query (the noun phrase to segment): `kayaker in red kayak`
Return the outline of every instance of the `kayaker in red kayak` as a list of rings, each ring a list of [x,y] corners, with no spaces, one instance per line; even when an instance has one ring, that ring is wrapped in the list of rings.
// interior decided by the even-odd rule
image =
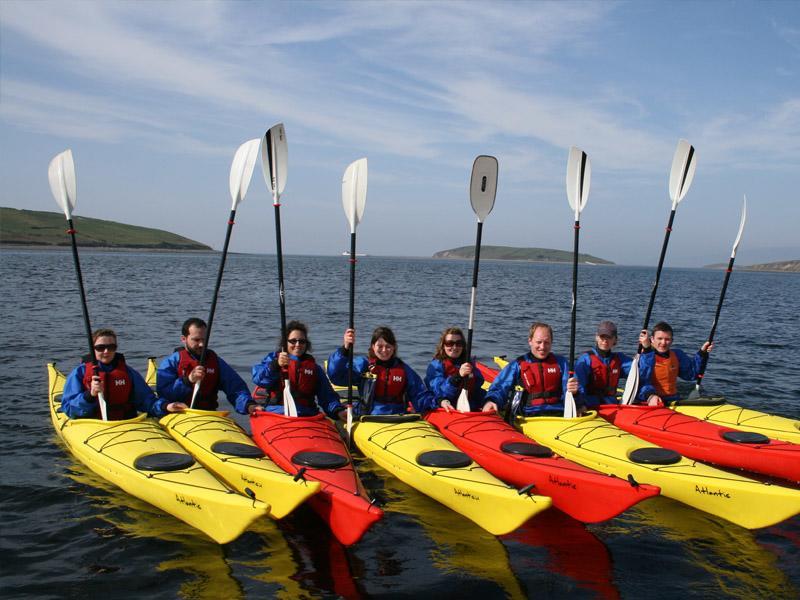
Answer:
[[[438,407],[434,397],[414,370],[396,356],[397,344],[394,334],[389,327],[381,326],[374,330],[371,338],[368,356],[355,357],[353,361],[353,383],[359,389],[361,401],[354,406],[355,414],[366,414],[381,415],[406,413],[409,401],[415,412],[423,413]],[[348,348],[355,343],[355,330],[346,329],[343,339],[343,345],[329,356],[327,373],[333,384],[345,386],[348,384]]]
[[[639,362],[639,371],[640,385],[636,403],[645,403],[652,406],[661,406],[667,403],[680,399],[677,389],[677,378],[692,381],[696,379],[701,367],[703,357],[713,349],[714,344],[706,341],[695,355],[691,357],[681,350],[671,348],[673,341],[673,328],[667,323],[662,321],[656,324],[653,328],[651,339],[652,351],[641,354]]]
[[[102,393],[106,406],[107,420],[121,420],[135,417],[139,411],[154,417],[162,417],[168,412],[178,412],[186,408],[184,404],[174,402],[170,403],[165,399],[158,399],[139,373],[125,363],[124,355],[117,353],[117,335],[112,329],[98,329],[92,335],[94,353],[97,363],[97,370],[88,356],[84,358],[84,362],[73,370],[66,379],[61,404],[62,411],[70,418],[102,418],[99,397]]]
[[[576,395],[579,383],[575,377],[570,378],[566,359],[551,352],[553,332],[547,323],[535,322],[530,327],[528,341],[530,352],[515,359],[500,371],[486,394],[486,402],[481,410],[502,412],[510,394],[518,384],[523,387],[523,391],[516,395],[512,402],[512,413],[517,414],[531,415],[542,414],[563,414],[564,406],[564,396],[567,390]]]
[[[589,409],[594,408],[601,404],[618,404],[617,393],[620,378],[628,377],[633,358],[619,352],[612,352],[618,340],[616,323],[606,320],[599,323],[595,337],[595,347],[580,356],[575,362],[575,375],[578,380],[579,388],[579,402]],[[638,342],[647,350],[650,346],[650,340],[647,330],[641,330]]]
[[[202,319],[194,317],[186,320],[181,327],[181,342],[184,347],[179,347],[161,362],[157,371],[156,389],[160,397],[187,405],[191,404],[195,384],[200,381],[200,387],[192,408],[208,410],[216,410],[218,406],[218,392],[224,392],[228,400],[240,414],[247,414],[246,406],[251,400],[249,391],[245,382],[225,361],[210,349],[206,350],[204,367],[200,362],[206,337],[206,323]]]
[[[441,406],[447,410],[453,409],[462,390],[466,389],[471,411],[480,411],[485,402],[485,392],[482,388],[484,380],[480,372],[470,363],[466,354],[466,344],[462,329],[455,327],[449,327],[441,334],[433,359],[428,366],[424,382]]]
[[[247,405],[248,412],[263,410],[284,415],[283,396],[283,386],[289,381],[291,395],[295,401],[298,416],[312,416],[318,414],[320,406],[330,418],[345,418],[345,406],[341,404],[339,397],[333,389],[321,366],[316,363],[314,358],[309,352],[312,348],[307,326],[299,321],[290,321],[286,326],[287,338],[278,344],[278,350],[270,353],[259,363],[252,367],[252,379],[255,384],[265,389],[267,393],[267,403],[261,405],[252,400]],[[288,348],[288,352],[281,351],[283,347]]]

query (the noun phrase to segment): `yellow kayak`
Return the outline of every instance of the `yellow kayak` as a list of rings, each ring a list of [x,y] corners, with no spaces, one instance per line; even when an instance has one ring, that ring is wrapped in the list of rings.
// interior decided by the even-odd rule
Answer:
[[[518,418],[517,423],[525,434],[562,456],[596,470],[623,478],[632,477],[635,481],[661,486],[661,494],[750,529],[771,526],[800,513],[800,491],[758,481],[720,470],[686,458],[675,452],[658,447],[618,428],[591,412],[585,416],[568,419],[560,417],[536,417]]]
[[[190,409],[183,413],[173,413],[161,418],[159,423],[180,445],[208,469],[238,492],[249,497],[254,497],[270,505],[270,516],[277,519],[283,518],[309,497],[319,491],[320,483],[313,481],[297,480],[277,466],[228,415],[228,411],[211,411]],[[146,380],[149,385],[154,386],[157,369],[154,358],[149,358]]]
[[[671,406],[675,411],[719,425],[747,431],[760,433],[770,438],[800,444],[800,420],[769,414],[710,399],[708,404],[681,402]]]
[[[498,480],[460,451],[440,434],[434,427],[416,415],[363,416],[354,426],[353,439],[360,450],[379,465],[412,487],[468,518],[494,535],[512,532],[537,513],[551,506],[550,497],[536,496],[519,490]]]
[[[60,398],[66,378],[52,363],[48,363],[50,413],[56,431],[75,457],[100,476],[134,496],[153,505],[198,529],[220,544],[235,540],[253,521],[269,512],[269,504],[246,498],[232,491],[193,459],[152,420],[143,415],[128,420],[106,421],[91,419],[70,419],[60,410]]]

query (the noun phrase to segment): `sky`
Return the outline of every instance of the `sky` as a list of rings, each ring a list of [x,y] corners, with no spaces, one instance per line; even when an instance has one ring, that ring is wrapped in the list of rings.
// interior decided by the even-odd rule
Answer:
[[[592,169],[590,196],[581,216],[580,250],[624,265],[656,265],[671,205],[667,186],[677,140],[685,138],[696,148],[697,170],[691,188],[676,212],[666,266],[691,266],[727,262],[738,227],[743,196],[748,197],[748,220],[736,263],[800,259],[800,167],[800,2],[413,2],[37,2],[1,0],[0,9],[0,206],[59,211],[50,193],[46,169],[53,156],[70,147],[75,159],[78,193],[75,214],[173,231],[221,250],[230,209],[229,170],[236,148],[281,121],[285,126],[289,151],[287,183],[281,201],[283,253],[333,255],[349,248],[349,228],[341,203],[341,178],[348,163],[365,156],[369,164],[367,203],[358,232],[358,251],[374,255],[429,256],[439,250],[475,244],[476,217],[469,203],[469,178],[474,157],[489,153],[500,161],[497,200],[483,227],[483,244],[572,249],[574,216],[564,190],[569,147],[578,146],[588,154]],[[239,206],[230,250],[268,254],[276,252],[272,201],[258,165],[246,198]]]

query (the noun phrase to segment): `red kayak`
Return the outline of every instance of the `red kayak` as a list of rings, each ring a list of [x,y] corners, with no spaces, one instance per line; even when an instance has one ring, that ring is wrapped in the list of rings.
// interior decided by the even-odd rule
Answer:
[[[755,472],[796,482],[800,481],[800,445],[772,439],[758,433],[743,431],[721,426],[686,415],[667,408],[633,405],[601,405],[597,412],[612,424],[639,437],[658,445],[675,451],[687,457],[723,466]]]
[[[289,417],[264,411],[251,414],[251,430],[254,441],[273,461],[286,471],[322,483],[320,492],[309,498],[307,502],[329,525],[334,536],[344,545],[355,544],[373,523],[383,517],[383,511],[370,502],[352,463],[347,447],[332,422],[323,413],[310,417]]]
[[[437,409],[424,417],[450,441],[493,475],[520,488],[532,484],[537,494],[551,497],[554,506],[578,520],[589,523],[603,521],[614,517],[640,501],[660,494],[660,487],[631,482],[584,467],[554,454],[549,448],[539,445],[504,421],[495,413],[482,412],[460,413],[455,411],[448,413],[442,409]]]

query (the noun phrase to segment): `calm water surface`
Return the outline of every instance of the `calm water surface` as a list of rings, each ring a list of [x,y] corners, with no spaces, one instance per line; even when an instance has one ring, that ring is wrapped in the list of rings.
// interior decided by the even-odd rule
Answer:
[[[47,412],[45,363],[55,359],[65,371],[77,364],[86,344],[71,256],[68,252],[4,251],[0,254],[3,311],[0,329],[0,383],[6,409],[2,432],[2,590],[5,598],[116,597],[120,598],[405,597],[627,597],[798,597],[800,593],[800,517],[754,533],[665,498],[649,499],[609,522],[585,526],[551,509],[512,534],[497,538],[402,483],[362,458],[356,460],[366,486],[383,504],[387,515],[353,548],[339,546],[313,512],[304,508],[280,522],[267,520],[223,548],[182,523],[108,485],[70,457],[53,432]],[[706,379],[709,388],[737,403],[797,417],[800,413],[800,373],[794,368],[800,303],[800,275],[735,272],[730,285]],[[202,255],[83,252],[81,257],[93,326],[115,328],[129,363],[142,370],[149,355],[164,356],[179,344],[180,324],[188,315],[207,316],[219,257]],[[424,371],[442,327],[467,324],[472,262],[365,257],[358,262],[357,330],[359,350],[365,351],[372,327],[389,324],[398,336],[400,355],[418,371]],[[486,262],[481,265],[474,352],[487,361],[495,354],[519,355],[526,350],[527,327],[533,319],[549,321],[556,329],[555,352],[568,353],[571,266]],[[248,381],[250,367],[274,347],[280,326],[274,256],[229,256],[210,344]],[[345,257],[287,257],[285,267],[287,313],[310,324],[315,356],[322,360],[340,343],[348,312],[348,265]],[[585,267],[580,270],[577,348],[589,346],[597,320],[611,318],[620,324],[621,350],[633,351],[652,285],[654,268]],[[676,345],[694,351],[708,335],[724,273],[715,270],[665,269],[652,320],[668,319],[676,330]]]

